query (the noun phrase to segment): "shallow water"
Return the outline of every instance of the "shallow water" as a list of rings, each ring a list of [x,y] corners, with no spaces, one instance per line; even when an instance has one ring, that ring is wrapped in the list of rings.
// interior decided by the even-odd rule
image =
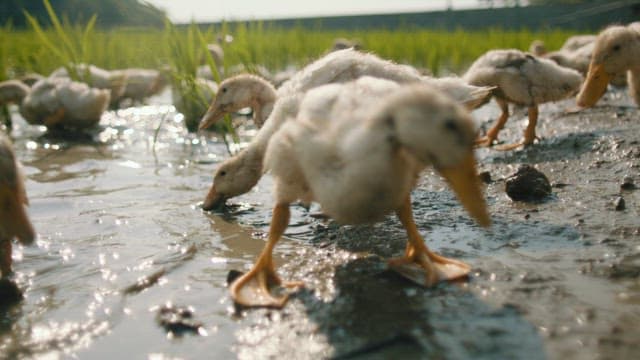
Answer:
[[[232,201],[241,205],[223,214],[205,213],[199,208],[217,163],[228,156],[225,146],[212,135],[188,135],[166,92],[146,105],[105,114],[100,131],[82,140],[51,138],[41,128],[29,127],[19,120],[13,134],[18,157],[23,161],[30,203],[29,213],[39,235],[36,247],[14,247],[16,277],[27,298],[19,305],[0,313],[0,353],[2,357],[93,358],[343,358],[425,357],[458,359],[499,358],[629,358],[640,348],[640,282],[639,191],[624,191],[626,211],[614,211],[611,206],[624,176],[632,176],[640,186],[640,116],[626,95],[610,94],[602,106],[574,115],[561,112],[570,102],[542,106],[538,133],[544,139],[531,149],[507,153],[479,150],[481,170],[489,170],[496,181],[486,188],[494,224],[490,232],[476,228],[438,177],[427,171],[413,198],[416,221],[432,249],[470,263],[475,270],[469,281],[422,289],[384,271],[384,259],[401,254],[407,237],[393,216],[374,226],[344,227],[314,219],[309,211],[295,206],[287,237],[275,249],[282,277],[305,280],[308,288],[295,295],[285,309],[235,312],[227,294],[226,277],[230,269],[246,270],[261,250],[270,219],[270,177],[265,177],[254,191]],[[556,184],[552,200],[532,205],[513,203],[504,193],[502,180],[524,162],[534,164]],[[190,308],[201,328],[195,333],[171,334],[155,320],[160,308],[168,304]],[[500,137],[513,142],[521,136],[525,114],[516,113]],[[479,123],[497,115],[493,104],[475,112]],[[162,126],[154,146],[154,134],[161,121]],[[149,284],[134,286],[146,278]]]

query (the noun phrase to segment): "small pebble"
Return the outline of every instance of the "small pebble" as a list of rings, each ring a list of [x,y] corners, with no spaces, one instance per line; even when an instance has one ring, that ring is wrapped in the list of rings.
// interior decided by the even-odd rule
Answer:
[[[512,199],[516,201],[534,202],[539,201],[550,195],[551,195],[551,186],[548,179],[544,174],[533,167],[525,164],[520,166],[515,174],[512,175],[507,178],[505,184],[505,189],[508,196]]]
[[[632,190],[636,189],[636,186],[632,177],[627,176],[623,179],[623,183],[619,187],[623,190]]]
[[[620,211],[625,210],[626,206],[625,201],[623,197],[617,197],[614,201],[615,210],[618,211]]]
[[[481,181],[486,184],[489,184],[493,182],[491,175],[489,171],[483,171],[478,174],[478,175]]]
[[[192,333],[199,334],[203,327],[202,323],[193,319],[193,310],[186,307],[178,307],[168,304],[161,307],[156,315],[156,320],[160,326],[161,326],[168,332],[180,337],[186,333]]]

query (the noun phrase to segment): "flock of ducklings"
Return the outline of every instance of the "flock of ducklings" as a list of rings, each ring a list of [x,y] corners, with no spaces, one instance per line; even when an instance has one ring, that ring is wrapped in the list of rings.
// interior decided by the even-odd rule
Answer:
[[[503,151],[535,143],[539,104],[577,95],[577,105],[582,108],[593,106],[606,90],[608,82],[626,73],[629,90],[636,103],[640,104],[640,22],[625,26],[610,26],[596,36],[570,39],[561,51],[545,54],[540,43],[533,48],[539,55],[513,50],[492,50],[477,59],[462,77],[436,78],[425,76],[410,66],[397,64],[352,48],[333,51],[297,72],[279,87],[256,75],[236,75],[221,82],[209,109],[201,120],[200,129],[208,128],[225,114],[251,106],[255,123],[260,129],[247,148],[219,165],[203,204],[205,211],[223,205],[227,199],[248,192],[268,170],[275,180],[273,215],[267,243],[252,269],[230,284],[231,295],[236,303],[246,306],[282,307],[288,298],[275,292],[276,286],[301,286],[281,281],[275,269],[271,252],[289,224],[289,205],[295,201],[319,203],[325,214],[342,224],[371,223],[394,211],[407,233],[408,241],[404,255],[389,260],[389,267],[413,281],[425,286],[466,276],[471,269],[468,264],[436,254],[427,247],[414,221],[410,193],[423,169],[429,165],[442,175],[467,211],[483,227],[491,223],[476,170],[475,146],[493,146],[509,115],[509,103],[527,106],[529,121],[521,141],[499,147]],[[15,102],[27,122],[54,128],[58,126],[83,127],[95,125],[108,104],[125,97],[141,99],[158,91],[164,82],[159,72],[137,69],[110,72],[90,66],[81,65],[92,77],[92,87],[69,80],[65,69],[58,70],[50,77],[40,79],[31,87],[14,79],[0,84],[0,103]],[[0,269],[3,278],[11,275],[11,245],[14,238],[25,244],[33,242],[35,233],[24,208],[27,201],[19,165],[6,135],[0,133]],[[487,103],[493,97],[503,112],[491,129],[478,138],[469,111]],[[558,59],[573,59],[579,54],[589,53],[588,66],[567,67],[573,62]]]

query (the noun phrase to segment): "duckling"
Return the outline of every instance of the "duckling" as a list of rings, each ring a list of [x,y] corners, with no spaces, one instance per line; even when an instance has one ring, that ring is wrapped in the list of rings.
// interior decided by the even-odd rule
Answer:
[[[15,80],[9,80],[0,82],[0,107],[2,111],[0,118],[8,130],[12,128],[12,124],[11,115],[5,105],[14,104],[20,105],[23,99],[28,93],[30,89],[26,84],[21,81]]]
[[[12,240],[15,238],[23,244],[28,245],[34,242],[35,233],[24,207],[28,202],[19,165],[12,148],[11,143],[7,137],[0,130],[0,204],[4,204],[0,207],[0,271],[2,274],[2,278],[6,278],[12,271]]]
[[[71,66],[77,73],[81,77],[81,81],[88,84],[91,88],[106,89],[110,90],[111,105],[115,106],[126,90],[127,79],[125,73],[114,73],[108,70],[103,69],[93,65],[82,64],[72,65]],[[58,78],[70,78],[67,67],[60,67],[51,73],[49,77]]]
[[[497,86],[493,93],[502,113],[496,124],[488,131],[486,135],[475,142],[480,146],[491,146],[509,117],[508,103],[513,103],[528,106],[528,114],[529,122],[525,131],[523,140],[517,143],[498,147],[499,150],[508,150],[532,144],[536,138],[535,129],[538,117],[538,105],[545,102],[561,100],[575,93],[584,79],[578,72],[572,69],[562,67],[547,59],[536,57],[530,54],[515,49],[513,50],[493,50],[486,53],[474,62],[463,77],[470,84],[481,86]]]
[[[371,76],[387,79],[401,83],[418,82],[427,82],[438,87],[452,96],[464,103],[470,108],[474,108],[487,101],[491,95],[491,88],[472,86],[461,79],[451,78],[437,79],[424,76],[411,66],[398,64],[382,59],[375,55],[361,52],[350,48],[332,52],[322,57],[296,73],[277,90],[266,80],[254,75],[240,75],[227,79],[220,84],[220,92],[201,121],[200,129],[204,129],[210,126],[225,114],[246,107],[252,107],[254,111],[254,121],[259,128],[265,121],[273,108],[273,104],[278,98],[300,93],[324,84],[350,81],[363,76]]]
[[[529,52],[537,56],[542,56],[548,53],[548,51],[544,42],[545,41],[539,40],[535,40],[530,44],[529,51]]]
[[[640,24],[633,23],[627,26],[611,26],[602,31],[597,37],[585,83],[577,97],[577,104],[582,107],[591,107],[600,99],[605,92],[608,84],[616,74],[627,72],[627,80],[630,94],[637,104],[640,105],[640,59]]]
[[[283,283],[276,273],[271,252],[288,225],[290,203],[297,200],[318,202],[326,213],[341,224],[358,224],[378,221],[391,212],[395,212],[409,237],[404,256],[389,260],[389,267],[424,286],[431,286],[442,280],[450,280],[466,276],[471,269],[468,264],[436,254],[428,249],[414,222],[410,194],[420,173],[426,166],[431,165],[446,179],[472,217],[485,227],[491,223],[476,173],[473,151],[474,131],[469,113],[447,96],[425,84],[400,85],[392,81],[369,77],[363,77],[352,82],[325,85],[311,90],[304,95],[297,117],[288,119],[269,141],[265,158],[266,168],[270,170],[275,180],[275,204],[267,243],[252,269],[231,284],[230,290],[233,300],[244,306],[283,307],[288,296],[279,297],[271,292],[276,285],[297,286],[301,283]]]
[[[584,76],[587,74],[593,51],[595,47],[595,35],[577,35],[568,38],[559,50],[546,53],[544,57],[549,59],[564,67],[571,68],[578,71]],[[611,81],[613,85],[621,87],[626,86],[626,77],[624,73],[616,75]]]
[[[158,93],[167,85],[167,79],[160,71],[153,69],[129,68],[110,71],[113,77],[126,79],[126,81],[124,89],[118,100],[121,101],[125,99],[129,99],[135,102],[141,102],[145,99]]]
[[[45,78],[35,83],[33,87],[22,101],[19,111],[28,123],[34,125],[44,125],[48,128],[74,128],[78,129],[94,127],[100,120],[101,116],[108,106],[110,98],[110,90],[91,88],[85,83],[75,82],[65,78]]]
[[[467,84],[462,79],[453,77],[437,79],[423,76],[416,70],[409,66],[396,64],[373,55],[347,49],[333,52],[308,66],[276,90],[269,82],[254,75],[241,75],[223,81],[213,103],[201,121],[200,129],[206,128],[227,113],[250,105],[254,110],[254,123],[263,126],[247,148],[235,156],[223,162],[216,171],[212,185],[203,202],[203,209],[211,210],[224,204],[226,199],[246,193],[258,182],[262,175],[262,158],[270,137],[288,117],[295,116],[297,111],[297,102],[306,91],[329,82],[345,82],[366,75],[387,79],[400,83],[423,83],[439,89],[470,108],[478,107],[490,99],[494,87],[480,87]]]
[[[594,42],[597,36],[592,34],[583,34],[571,36],[565,40],[560,50],[566,50],[570,51],[579,49],[586,45]]]
[[[21,81],[17,80],[8,80],[0,82],[0,105],[15,104],[20,105],[22,101],[27,95],[30,91],[30,87]]]

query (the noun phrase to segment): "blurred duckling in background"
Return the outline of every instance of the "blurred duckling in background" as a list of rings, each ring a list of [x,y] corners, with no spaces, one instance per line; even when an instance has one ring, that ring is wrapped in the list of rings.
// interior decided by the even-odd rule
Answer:
[[[595,44],[596,35],[585,34],[572,36],[568,38],[559,50],[548,52],[544,46],[544,42],[537,40],[531,43],[530,52],[537,56],[542,56],[555,62],[559,65],[577,70],[584,76],[587,74]],[[627,85],[626,74],[622,73],[617,75],[610,80],[613,85],[622,87]]]
[[[112,70],[111,73],[113,77],[126,79],[124,90],[118,99],[114,99],[120,103],[125,100],[130,100],[134,103],[141,103],[146,99],[161,92],[168,83],[167,76],[160,71],[154,69],[132,68],[125,68],[127,69]]]
[[[98,67],[94,65],[79,64],[77,65],[70,65],[70,67],[80,78],[82,82],[88,84],[91,88],[106,89],[110,91],[111,106],[115,106],[126,90],[126,75],[123,73],[115,73]],[[73,78],[69,74],[69,70],[65,67],[60,67],[51,73],[49,77],[52,78],[65,78],[69,79]]]
[[[0,131],[0,205],[0,249],[0,270],[3,279],[7,277],[12,273],[12,242],[14,238],[23,244],[27,245],[32,244],[35,238],[35,233],[30,221],[24,208],[28,203],[23,181],[23,177],[17,160],[13,151],[11,143],[4,133]]]
[[[508,103],[527,106],[529,122],[524,132],[523,140],[517,143],[496,147],[500,150],[508,150],[533,144],[537,137],[535,130],[538,118],[538,105],[546,102],[560,100],[571,96],[577,92],[583,80],[582,75],[573,69],[562,67],[547,59],[536,57],[528,53],[513,49],[514,50],[493,50],[486,53],[476,60],[463,77],[468,83],[479,86],[495,86],[493,93],[502,113],[494,126],[481,138],[475,142],[481,146],[492,146],[509,117]]]
[[[20,113],[30,125],[43,125],[50,129],[80,129],[91,128],[98,124],[109,103],[110,97],[110,90],[91,88],[85,83],[75,82],[65,78],[45,78],[34,84],[22,101],[20,108]]]
[[[636,104],[640,106],[640,21],[626,26],[611,26],[602,31],[596,39],[587,77],[577,98],[577,104],[582,107],[593,107],[606,91],[608,83],[618,74],[627,72],[627,81],[630,94]]]
[[[10,104],[21,105],[22,101],[30,91],[30,87],[21,81],[15,80],[8,80],[6,81],[0,82],[0,107],[4,107]],[[12,128],[11,114],[7,111],[1,115],[5,125],[8,130]]]
[[[426,82],[440,89],[472,109],[486,102],[491,96],[491,88],[474,86],[466,83],[461,79],[456,77],[436,78],[424,76],[416,69],[408,65],[397,64],[391,61],[385,60],[373,54],[365,53],[350,48],[332,52],[313,62],[296,73],[287,81],[277,89],[266,80],[256,75],[242,74],[224,80],[220,85],[220,90],[201,122],[200,128],[204,129],[210,126],[226,114],[247,107],[253,107],[254,121],[258,127],[262,126],[270,114],[276,100],[283,97],[299,94],[318,86],[330,83],[339,83],[353,80],[363,76],[371,76],[395,81],[399,83]]]
[[[324,85],[304,94],[297,117],[290,117],[270,139],[265,157],[265,166],[275,179],[275,204],[267,243],[252,269],[231,284],[230,293],[235,302],[245,306],[283,307],[288,296],[277,296],[273,291],[276,285],[294,286],[300,283],[283,283],[276,272],[272,257],[273,248],[284,233],[289,221],[289,204],[297,200],[318,202],[326,214],[343,225],[377,222],[390,212],[395,212],[409,236],[404,256],[389,260],[389,267],[422,286],[431,286],[442,280],[451,280],[466,276],[471,269],[467,264],[440,256],[428,249],[413,219],[410,193],[425,166],[433,166],[447,181],[471,216],[484,226],[489,226],[490,220],[476,172],[473,145],[475,133],[468,111],[435,88],[424,84],[401,85],[392,81],[370,77],[362,77],[352,82]]]

